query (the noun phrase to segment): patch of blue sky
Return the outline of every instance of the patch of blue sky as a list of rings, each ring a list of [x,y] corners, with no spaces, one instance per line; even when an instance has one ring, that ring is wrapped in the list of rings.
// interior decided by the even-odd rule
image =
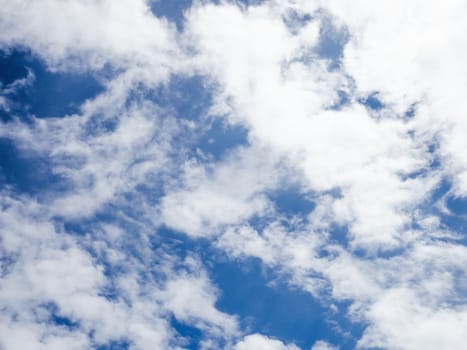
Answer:
[[[69,329],[73,330],[74,329],[78,329],[80,325],[78,324],[80,323],[76,322],[69,318],[58,314],[53,314],[50,319],[49,322],[55,325]]]
[[[338,346],[340,350],[353,350],[357,348],[357,342],[362,336],[367,324],[353,319],[349,315],[349,310],[352,304],[350,301],[344,301],[333,301],[332,306],[327,313],[327,324],[332,330],[332,332],[326,340],[330,343]]]
[[[77,330],[80,326],[79,322],[75,321],[72,319],[60,313],[58,308],[56,304],[52,303],[48,303],[40,305],[41,312],[46,311],[49,316],[47,322],[56,326],[62,327],[71,330]]]
[[[131,344],[128,340],[122,339],[124,340],[114,340],[106,344],[101,344],[96,346],[95,349],[98,350],[125,350],[130,349],[131,345]]]
[[[287,186],[279,188],[272,192],[268,193],[268,198],[274,202],[276,208],[280,213],[284,213],[290,215],[306,215],[310,213],[315,208],[315,204],[312,197],[301,191],[300,187],[295,185]]]
[[[231,150],[241,145],[246,145],[248,142],[248,133],[246,129],[239,125],[231,125],[220,118],[215,118],[210,120],[209,124],[201,134],[196,144],[196,148],[200,150],[204,154],[211,156],[215,160],[220,160]]]
[[[0,51],[0,80],[3,86],[8,85],[12,83],[16,80],[23,78],[27,76],[28,72],[27,66],[25,64],[25,53],[17,50],[10,50],[6,51]]]
[[[154,249],[164,246],[181,261],[194,254],[200,259],[207,270],[210,278],[219,289],[220,293],[216,306],[220,311],[239,316],[241,327],[248,333],[261,333],[288,342],[294,342],[303,349],[309,349],[314,342],[321,339],[327,339],[335,343],[340,340],[342,329],[356,326],[346,321],[341,325],[340,315],[330,315],[327,308],[309,294],[292,287],[272,269],[264,266],[258,259],[252,258],[238,260],[230,258],[220,251],[214,248],[207,239],[192,239],[183,234],[167,228],[161,228],[158,235],[153,237],[152,243]],[[186,337],[191,349],[195,349],[200,340],[200,334],[195,328],[177,321],[177,326],[182,336]],[[341,327],[336,329],[336,323]],[[344,350],[353,347],[341,348]]]
[[[238,2],[236,3],[242,4],[248,6],[256,6],[260,5],[264,3],[269,0],[233,0],[233,2]],[[217,3],[222,2],[219,0],[214,0],[213,2]]]
[[[29,52],[18,49],[5,52],[4,50],[0,55],[0,79],[4,85],[12,82],[15,80],[25,78],[30,70],[35,78],[31,85],[20,89],[11,99],[23,109],[14,112],[20,117],[24,117],[29,113],[39,118],[58,117],[78,113],[82,103],[88,99],[92,98],[103,91],[103,86],[93,74],[84,72],[69,72],[65,73],[59,72],[51,72],[41,60]]]
[[[192,0],[178,0],[174,1],[156,0],[151,0],[149,5],[152,12],[155,16],[160,17],[165,17],[169,21],[176,24],[178,30],[183,30],[184,21],[184,17],[183,15],[184,11],[190,8],[192,4]]]
[[[348,225],[340,224],[336,223],[332,223],[329,229],[330,242],[334,244],[337,244],[347,249],[351,247],[350,246],[351,239]],[[327,255],[327,254],[326,250],[321,254]]]
[[[467,219],[467,197],[453,196],[448,196],[446,200],[446,205],[450,212],[454,214],[454,215],[463,216]]]
[[[203,332],[199,329],[195,327],[186,324],[179,321],[175,317],[171,317],[170,323],[174,330],[178,333],[181,338],[179,342],[183,349],[191,350],[195,350],[200,348],[200,343],[203,338]]]
[[[467,284],[465,278],[465,272],[462,268],[458,268],[450,271],[455,282],[453,284],[453,292],[445,301],[446,305],[449,305],[453,307],[460,307],[460,308],[464,307],[467,302]]]
[[[240,261],[219,258],[211,268],[211,274],[213,279],[222,292],[217,304],[218,308],[225,312],[236,314],[240,317],[242,326],[250,332],[255,332],[274,337],[286,342],[293,342],[303,349],[309,349],[315,341],[322,339],[330,339],[336,336],[326,317],[326,309],[309,294],[292,288],[284,282],[277,279],[277,273],[271,269],[264,267],[259,260],[252,258]]]
[[[320,36],[318,44],[313,51],[321,58],[329,60],[328,68],[332,70],[337,69],[341,67],[344,49],[350,37],[346,27],[338,27],[332,19],[332,18],[323,13],[320,30]]]
[[[320,17],[320,26],[318,43],[311,49],[302,53],[298,60],[307,63],[317,58],[327,60],[327,67],[330,71],[337,70],[342,68],[342,60],[345,46],[349,40],[350,37],[346,27],[338,27],[329,15],[321,11],[316,15]],[[288,17],[284,18],[284,22],[292,33],[296,32],[314,18],[309,15],[301,15],[291,11]],[[349,104],[351,101],[350,91],[338,90],[337,92],[338,100],[328,109],[338,110]],[[347,77],[352,84],[352,78]]]
[[[358,102],[365,106],[369,109],[374,111],[378,111],[383,109],[385,106],[378,96],[378,93],[373,93],[369,95],[358,100],[360,101]]]
[[[0,278],[2,278],[10,273],[11,273],[13,267],[17,259],[14,256],[5,254],[2,250],[1,248],[0,251]]]
[[[193,0],[178,0],[174,1],[160,0],[151,0],[149,4],[152,12],[155,16],[160,17],[164,17],[168,20],[176,24],[178,30],[181,31],[184,29],[184,12],[190,8],[193,4]],[[251,6],[259,5],[265,2],[267,0],[231,0],[232,3],[236,3],[240,5]],[[210,2],[215,4],[219,4],[223,1],[219,0],[212,0]]]
[[[338,90],[337,93],[338,98],[336,102],[328,108],[331,110],[340,110],[351,102],[351,98],[348,92],[342,90]]]
[[[456,243],[466,245],[467,247],[467,218],[465,214],[461,215],[456,214],[438,213],[442,225],[456,233]],[[453,241],[450,238],[449,241]]]
[[[442,237],[437,239],[442,241],[446,241],[450,242],[454,241],[459,244],[467,245],[467,198],[457,196],[452,193],[452,182],[449,178],[444,178],[433,192],[428,200],[427,200],[418,208],[424,213],[436,215],[440,221],[441,227],[456,233],[454,237]],[[415,223],[415,228],[419,228]]]
[[[177,116],[178,118],[197,121],[208,112],[212,102],[212,90],[202,76],[194,75],[196,76],[173,75],[166,84],[160,86],[154,89],[143,91],[136,91],[136,93],[158,105],[168,113]]]
[[[415,115],[416,114],[419,103],[420,102],[415,102],[411,104],[405,113],[404,117],[408,119],[413,118]]]
[[[283,20],[286,25],[291,33],[295,34],[296,33],[313,18],[308,14],[302,14],[296,11],[292,10],[289,10],[285,16],[283,16]]]
[[[110,204],[103,206],[102,210],[97,211],[94,215],[85,218],[81,218],[64,220],[60,217],[56,218],[58,223],[63,223],[63,226],[66,232],[83,236],[89,233],[94,233],[98,228],[116,225],[120,228],[122,232],[128,232],[128,235],[135,236],[145,224],[145,219],[140,217],[139,221],[134,220],[131,212],[123,203],[121,206],[117,206]],[[136,238],[134,243],[138,245],[138,241]]]
[[[437,201],[442,200],[445,195],[449,192],[452,186],[452,182],[446,178],[444,178],[435,189],[431,195],[431,199],[426,203],[431,206],[433,204],[431,203],[436,203]]]
[[[182,261],[192,254],[194,254],[202,258],[204,256],[212,249],[208,240],[204,238],[193,239],[184,234],[184,233],[173,230],[165,226],[162,226],[157,229],[157,234],[150,236],[150,245],[152,250],[155,251],[162,249],[170,252],[179,258],[178,260]]]
[[[102,115],[106,112],[98,112],[87,120],[85,127],[84,132],[87,137],[97,136],[102,134],[114,132],[117,128],[119,124],[119,119],[112,115]],[[130,103],[127,103],[127,107],[130,107]]]
[[[52,170],[50,163],[46,157],[42,157],[32,154],[27,154],[18,149],[12,140],[0,138],[0,185],[9,187],[15,191],[21,193],[25,193],[31,195],[42,195],[45,188],[51,191],[59,191],[66,187],[66,182],[59,176],[55,174]]]
[[[233,125],[228,123],[225,119],[218,116],[212,116],[209,111],[212,104],[214,91],[207,81],[201,76],[172,76],[167,84],[152,90],[144,92],[143,97],[149,99],[154,103],[161,107],[167,115],[172,115],[181,120],[191,121],[195,123],[195,128],[189,133],[185,133],[178,138],[175,138],[174,143],[182,145],[188,146],[191,151],[191,155],[195,157],[199,150],[213,160],[220,160],[230,150],[238,146],[248,144],[248,134],[246,129],[240,125]]]

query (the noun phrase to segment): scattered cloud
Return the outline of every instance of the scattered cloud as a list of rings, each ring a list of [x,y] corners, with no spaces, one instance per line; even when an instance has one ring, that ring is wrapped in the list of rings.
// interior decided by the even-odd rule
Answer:
[[[157,12],[149,1],[27,1],[0,1],[0,62],[14,77],[0,83],[0,164],[0,349],[87,349],[117,346],[127,349],[313,349],[462,349],[466,341],[466,293],[465,199],[467,191],[465,76],[466,47],[464,37],[467,6],[461,0],[435,2],[307,1],[195,1],[176,13],[164,13],[164,1],[158,2]],[[222,308],[223,292],[214,282],[212,268],[223,259],[246,267],[253,260],[274,272],[274,279],[284,281],[284,288],[303,290],[329,312],[316,318],[323,329],[308,329],[315,336],[299,339],[282,338]],[[31,67],[24,67],[26,75],[16,74],[6,60],[12,52],[35,56],[50,74],[91,75],[103,88],[64,115],[35,115],[28,106],[24,91],[34,91],[41,76]],[[307,207],[290,211],[275,193],[292,191]],[[31,162],[28,177],[10,176],[24,171],[23,163]],[[242,129],[242,138],[226,134]],[[230,138],[235,141],[215,145],[215,141]],[[21,180],[35,191],[24,192]]]

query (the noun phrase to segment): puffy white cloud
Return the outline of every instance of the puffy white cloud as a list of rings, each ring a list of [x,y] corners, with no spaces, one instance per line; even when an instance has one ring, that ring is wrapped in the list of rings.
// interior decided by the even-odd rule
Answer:
[[[317,341],[312,347],[311,350],[337,350],[338,348],[324,341],[320,340],[321,341]]]
[[[310,20],[296,35],[290,32],[276,8],[268,5],[249,8],[243,11],[233,5],[197,7],[189,13],[187,29],[197,42],[201,67],[209,67],[208,75],[219,83],[218,94],[219,105],[213,111],[223,111],[222,103],[230,108],[228,116],[232,121],[243,123],[249,127],[251,141],[271,148],[295,162],[298,170],[302,171],[312,191],[326,191],[337,188],[341,189],[342,197],[333,204],[334,220],[350,225],[354,245],[371,249],[385,249],[396,247],[404,240],[403,228],[412,221],[408,211],[423,199],[432,183],[422,178],[407,180],[402,177],[427,166],[430,159],[423,146],[410,136],[411,127],[401,119],[379,120],[372,117],[363,106],[353,102],[348,106],[338,110],[329,109],[338,101],[338,90],[349,91],[349,82],[342,72],[328,72],[326,62],[315,55],[303,58],[304,52],[311,52],[318,43],[317,31],[310,32],[309,27],[320,24]],[[219,30],[213,31],[208,29],[215,25]]]
[[[200,264],[192,259],[175,264],[175,258],[165,253],[157,256],[158,265],[150,272],[157,275],[157,279],[147,276],[154,252],[146,257],[139,241],[133,243],[138,251],[137,259],[120,244],[122,232],[109,238],[107,231],[112,229],[107,227],[104,236],[92,231],[91,242],[85,237],[73,237],[55,225],[43,214],[48,213],[42,206],[27,198],[12,199],[7,193],[2,193],[2,205],[4,209],[0,215],[2,256],[0,294],[2,313],[0,320],[4,334],[12,334],[1,338],[0,344],[7,349],[19,346],[25,346],[35,349],[58,348],[68,346],[73,349],[83,349],[123,339],[129,341],[136,349],[169,348],[183,342],[170,325],[170,314],[179,321],[199,328],[215,339],[229,339],[238,335],[237,319],[216,309],[218,293]],[[65,318],[72,326],[54,324],[53,317]],[[105,269],[123,269],[114,275],[105,274]],[[114,290],[114,298],[107,295],[109,288]],[[93,251],[98,256],[92,256],[88,251]],[[138,239],[138,235],[133,234],[133,239]],[[144,263],[138,262],[142,258]]]
[[[467,315],[465,307],[441,306],[435,310],[422,304],[419,298],[415,297],[409,289],[391,289],[386,293],[372,306],[367,315],[371,323],[359,343],[360,348],[372,348],[377,347],[399,349],[438,349],[442,348],[457,349],[462,349],[466,340],[464,329],[467,323]]]
[[[189,258],[187,262],[188,269],[180,272],[172,274],[164,285],[160,293],[160,299],[166,309],[171,311],[179,321],[194,325],[199,328],[218,336],[235,335],[238,331],[238,326],[235,318],[218,310],[214,306],[218,296],[218,292],[211,284],[205,271],[203,271],[199,263]]]
[[[184,170],[184,180],[179,189],[170,192],[162,199],[161,212],[163,222],[173,228],[194,236],[208,236],[216,233],[224,225],[235,224],[249,218],[254,215],[262,215],[271,210],[269,202],[263,193],[270,188],[274,188],[278,181],[279,176],[274,167],[276,163],[275,157],[265,150],[260,150],[240,147],[237,151],[221,162],[207,165],[190,162],[186,163]]]
[[[1,319],[0,323],[2,326],[0,332],[2,338],[0,345],[5,349],[27,348],[35,350],[44,349],[50,349],[57,350],[65,348],[75,350],[89,348],[90,344],[86,336],[75,332],[70,332],[60,327],[50,327],[42,326],[34,322],[28,323],[12,323]]]
[[[123,66],[150,62],[160,66],[160,73],[164,72],[164,66],[174,64],[175,37],[174,28],[167,22],[152,15],[145,0],[116,2],[108,1],[92,1],[84,0],[63,2],[54,0],[34,1],[14,0],[16,1],[2,1],[0,14],[2,35],[0,39],[0,44],[4,49],[17,45],[30,49],[47,61],[54,68],[66,68],[74,67],[89,69],[100,69],[107,63]]]
[[[88,335],[93,331],[93,340],[101,344],[123,337],[131,338],[137,344],[146,341],[163,346],[168,343],[169,333],[165,319],[158,316],[158,305],[146,301],[144,310],[138,306],[139,299],[130,307],[120,300],[111,301],[102,294],[108,282],[103,272],[103,267],[92,258],[90,254],[81,247],[75,239],[63,232],[57,232],[53,224],[44,217],[45,210],[41,206],[27,198],[12,199],[7,193],[2,193],[3,211],[0,219],[2,226],[1,243],[2,255],[6,258],[2,263],[2,279],[0,285],[0,290],[2,309],[2,329],[18,335],[24,334],[24,338],[2,337],[2,345],[6,348],[13,348],[20,344],[34,348],[58,348],[67,344],[72,348],[88,348],[92,342]],[[69,329],[54,324],[51,319],[54,315],[66,318],[77,324],[76,328]],[[135,325],[143,319],[146,330],[143,334]],[[152,309],[152,314],[147,312]]]
[[[237,350],[298,350],[298,347],[292,344],[285,344],[279,340],[270,338],[259,334],[253,334],[247,336],[242,340],[235,345],[234,349]]]
[[[460,94],[465,83],[464,63],[467,53],[466,46],[461,34],[465,28],[464,17],[467,11],[467,6],[463,1],[454,0],[441,3],[416,1],[409,4],[403,2],[385,2],[377,5],[368,1],[359,1],[349,4],[344,1],[330,1],[322,4],[347,25],[351,34],[351,42],[346,46],[344,58],[345,69],[355,80],[359,93],[364,94],[378,92],[383,101],[400,114],[409,110],[412,104],[416,104],[415,122],[416,132],[423,136],[436,137],[435,142],[439,142],[439,153],[443,159],[445,172],[454,178],[456,194],[465,194],[465,148],[464,139],[466,106]]]

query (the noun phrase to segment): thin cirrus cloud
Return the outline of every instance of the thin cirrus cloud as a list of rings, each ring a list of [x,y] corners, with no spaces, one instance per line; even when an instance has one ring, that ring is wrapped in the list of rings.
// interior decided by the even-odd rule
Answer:
[[[1,203],[0,226],[0,348],[9,349],[314,349],[462,349],[467,341],[465,215],[467,172],[465,134],[464,64],[467,53],[464,37],[467,6],[461,1],[430,2],[312,1],[186,1],[176,6],[165,1],[12,1],[0,3],[0,97]]]

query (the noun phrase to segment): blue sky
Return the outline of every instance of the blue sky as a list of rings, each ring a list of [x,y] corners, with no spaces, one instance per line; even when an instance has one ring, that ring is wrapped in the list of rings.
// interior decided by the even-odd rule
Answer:
[[[0,1],[0,349],[214,349],[247,350],[464,349],[467,321],[466,244],[467,216],[467,144],[465,140],[467,108],[460,93],[465,85],[467,46],[460,45],[467,6],[455,1],[405,6],[403,0],[382,2],[310,1],[163,1],[129,0],[100,2],[41,0],[24,7],[19,0]]]

